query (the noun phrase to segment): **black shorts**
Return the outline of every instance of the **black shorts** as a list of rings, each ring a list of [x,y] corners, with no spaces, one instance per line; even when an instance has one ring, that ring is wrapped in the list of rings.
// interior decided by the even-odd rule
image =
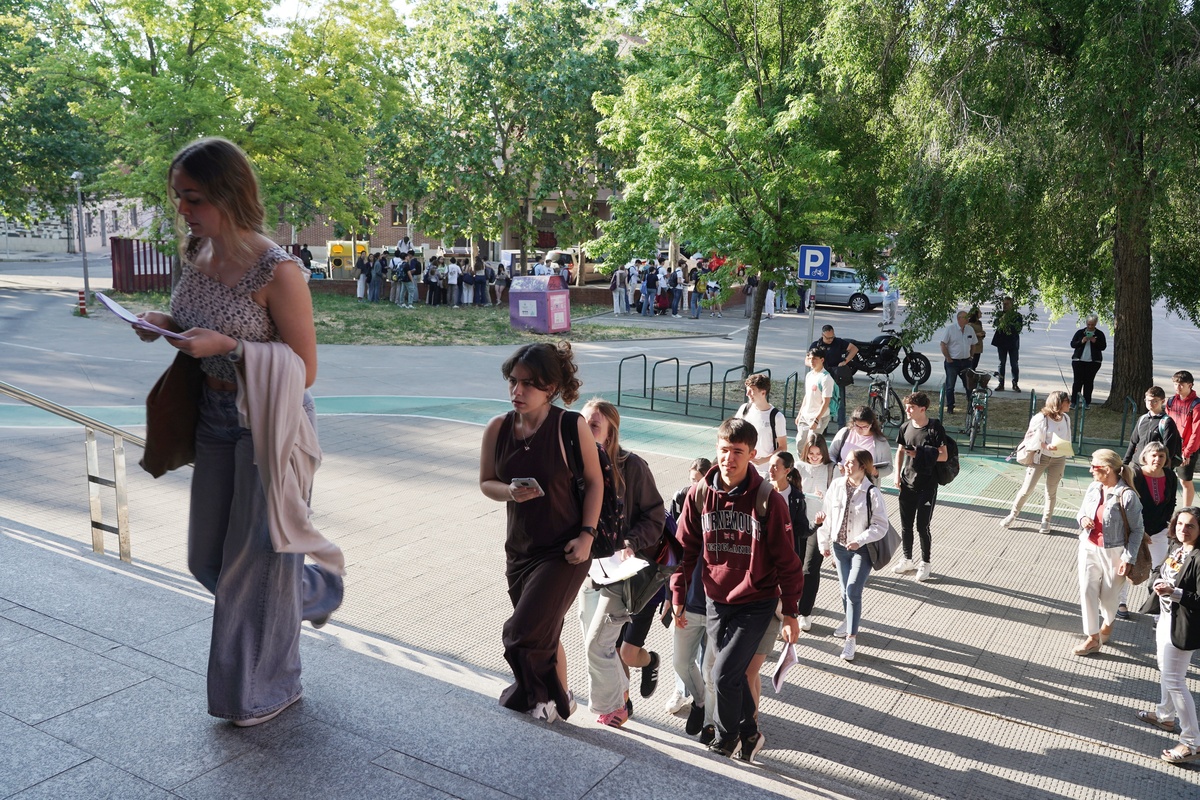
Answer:
[[[1197,452],[1187,459],[1180,465],[1176,469],[1177,477],[1182,481],[1192,481],[1193,479],[1198,458],[1200,452]]]

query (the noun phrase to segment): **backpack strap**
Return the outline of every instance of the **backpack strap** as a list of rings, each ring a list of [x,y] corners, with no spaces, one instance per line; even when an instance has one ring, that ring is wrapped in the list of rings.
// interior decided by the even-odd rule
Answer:
[[[577,430],[577,422],[578,412],[563,410],[560,419],[560,440],[565,454],[567,465],[574,481],[578,484],[584,483],[584,470]]]
[[[770,425],[772,436],[771,447],[773,452],[779,435],[776,431],[775,425],[776,419],[782,415],[778,408],[773,407],[770,416]],[[786,426],[785,428],[785,438],[786,436]]]
[[[764,478],[759,485],[756,497],[755,506],[755,510],[760,526],[765,527],[769,519],[769,511],[771,494],[774,492],[774,488],[770,481]]]

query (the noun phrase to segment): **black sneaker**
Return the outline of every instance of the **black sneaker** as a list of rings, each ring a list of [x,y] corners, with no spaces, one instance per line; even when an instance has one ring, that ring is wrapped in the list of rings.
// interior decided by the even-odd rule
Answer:
[[[751,737],[741,737],[741,747],[738,753],[737,758],[741,761],[748,764],[754,763],[754,757],[763,747],[766,739],[760,731]]]
[[[703,706],[698,706],[693,702],[687,718],[686,726],[685,730],[688,735],[694,736],[701,732],[703,727],[705,712]]]
[[[734,735],[715,742],[708,746],[708,752],[726,757],[732,757],[740,742],[738,736]]]
[[[627,695],[625,702],[625,707],[628,717],[632,718],[634,713],[633,709],[633,705],[631,700]]]
[[[701,744],[706,746],[711,744],[715,740],[716,736],[715,725],[705,725],[700,733],[699,740]]]
[[[650,663],[641,668],[641,680],[640,693],[643,698],[647,698],[653,695],[658,685],[660,657],[656,652],[650,651]]]

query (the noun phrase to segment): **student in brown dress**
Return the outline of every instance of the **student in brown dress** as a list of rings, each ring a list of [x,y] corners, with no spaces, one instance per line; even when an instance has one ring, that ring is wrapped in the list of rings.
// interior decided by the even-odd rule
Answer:
[[[522,346],[502,365],[514,411],[490,420],[483,437],[480,461],[480,488],[487,498],[507,502],[506,573],[514,613],[504,624],[502,636],[505,658],[512,670],[516,681],[501,694],[500,704],[549,722],[568,717],[575,707],[573,695],[568,691],[566,661],[561,639],[564,618],[589,571],[591,547],[602,504],[603,480],[595,440],[583,416],[551,405],[558,398],[568,405],[578,398],[580,385],[570,345],[562,341],[557,346],[541,343]],[[564,414],[570,415],[565,424],[573,424],[581,451],[586,490],[582,499],[577,495],[560,433]]]

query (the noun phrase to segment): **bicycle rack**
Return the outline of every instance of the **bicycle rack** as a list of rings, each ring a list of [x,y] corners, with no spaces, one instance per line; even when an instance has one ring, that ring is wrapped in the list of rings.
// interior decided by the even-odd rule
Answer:
[[[1075,429],[1073,432],[1073,446],[1077,454],[1082,455],[1083,445],[1083,433],[1087,412],[1087,407],[1085,403],[1080,405],[1075,421]]]
[[[1029,414],[1030,420],[1037,412],[1037,395],[1036,390],[1030,390]]]
[[[783,392],[783,405],[782,410],[786,418],[789,413],[788,408],[789,386],[791,389],[791,414],[794,416],[798,411],[797,399],[798,393],[798,388],[800,384],[799,371],[790,374],[785,380],[785,384]]]
[[[1132,410],[1135,423],[1138,416],[1138,407],[1135,401],[1130,396],[1126,396],[1123,405],[1122,419],[1120,441],[1123,445],[1126,442],[1125,435],[1129,412]]]
[[[693,365],[689,368],[686,374],[685,406],[684,413],[687,417],[690,404],[690,397],[691,375],[694,369],[707,365],[709,369],[709,399],[708,404],[711,408],[713,404],[713,389],[714,367],[713,362],[709,361],[704,361]]]
[[[621,405],[623,369],[625,362],[641,358],[643,364],[643,382],[642,397],[646,398],[646,384],[648,359],[644,353],[622,358],[619,363],[618,377],[617,405]]]
[[[678,403],[679,399],[679,389],[678,382],[680,367],[680,363],[677,356],[657,361],[651,370],[650,410],[653,411],[656,392],[657,388],[656,377],[657,368],[664,363],[674,362],[676,367],[675,390],[675,402]]]
[[[721,414],[722,421],[725,419],[726,402],[726,386],[728,382],[728,378],[729,374],[735,371],[746,371],[745,364],[732,367],[723,374],[721,397],[722,395]]]

